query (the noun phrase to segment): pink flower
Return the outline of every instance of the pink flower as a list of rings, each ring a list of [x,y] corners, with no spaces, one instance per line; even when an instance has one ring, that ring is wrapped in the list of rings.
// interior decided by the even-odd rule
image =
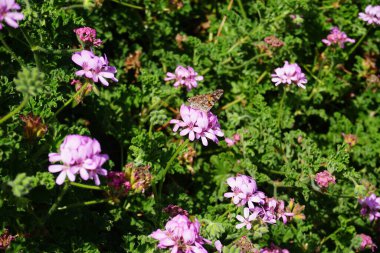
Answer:
[[[214,244],[217,251],[217,252],[222,253],[223,244],[222,246],[222,244],[218,239]]]
[[[194,109],[189,106],[183,104],[180,109],[180,115],[183,120],[173,119],[169,123],[174,125],[173,131],[175,132],[181,128],[180,135],[183,136],[189,135],[189,138],[192,142],[196,139],[201,139],[203,145],[206,146],[208,145],[208,139],[218,143],[218,136],[220,137],[224,135],[220,128],[217,116],[210,112],[204,112],[200,110]]]
[[[358,235],[361,239],[360,250],[371,249],[372,252],[375,252],[377,245],[373,243],[372,238],[370,236],[363,234],[358,234],[357,237]]]
[[[380,216],[380,197],[377,197],[375,194],[371,194],[370,196],[363,199],[360,199],[358,200],[361,205],[362,205],[361,214],[362,216],[368,215],[370,221],[377,220]]]
[[[315,179],[316,183],[322,188],[326,188],[330,185],[328,184],[334,184],[336,183],[335,178],[329,171],[325,170],[325,171],[320,172],[316,174]]]
[[[80,40],[81,41],[88,46],[92,46],[97,47],[101,45],[102,43],[103,42],[99,39],[96,39],[96,30],[92,28],[88,27],[84,27],[80,28],[74,29],[74,31]]]
[[[260,253],[288,253],[290,252],[286,249],[283,249],[277,246],[272,243],[271,242],[271,246],[269,247],[264,248],[260,250]]]
[[[24,15],[16,11],[21,9],[20,5],[18,4],[13,0],[0,0],[0,31],[3,27],[2,22],[4,21],[10,26],[14,28],[18,28],[19,26],[20,25],[16,22],[24,19]]]
[[[238,134],[234,134],[232,138],[225,138],[225,142],[226,142],[228,147],[234,146],[239,140],[240,142],[240,135]]]
[[[237,215],[236,218],[237,220],[241,222],[241,223],[236,225],[237,230],[238,229],[242,229],[240,228],[246,227],[249,231],[252,227],[251,221],[255,220],[257,215],[257,214],[254,213],[250,214],[249,208],[244,208],[244,217],[240,215]]]
[[[300,87],[304,89],[307,88],[303,85],[307,83],[307,79],[305,78],[305,74],[303,73],[302,72],[301,68],[296,63],[292,64],[289,64],[288,61],[285,61],[285,65],[283,67],[277,68],[275,69],[275,73],[271,75],[272,77],[272,83],[273,81],[277,87],[281,83],[290,85],[289,84],[293,83]]]
[[[366,24],[373,24],[380,25],[380,7],[379,5],[375,6],[370,5],[365,8],[365,13],[359,13],[359,18],[368,23]]]
[[[197,72],[195,72],[193,68],[189,66],[186,68],[182,66],[178,66],[175,70],[175,73],[167,72],[166,77],[164,80],[167,81],[175,80],[174,87],[184,86],[188,89],[186,90],[190,90],[193,88],[197,87],[198,83],[197,82],[203,80],[203,76],[199,76]]]
[[[108,61],[106,56],[102,57],[95,56],[91,51],[85,50],[72,54],[72,61],[83,68],[75,73],[78,76],[84,76],[87,78],[91,79],[95,82],[101,82],[104,86],[108,86],[109,84],[106,78],[108,78],[116,82],[119,81],[115,77],[115,73],[117,72],[116,68],[112,66],[108,66]]]
[[[322,40],[322,42],[328,46],[332,45],[333,44],[337,44],[342,48],[344,48],[344,43],[348,42],[351,43],[355,43],[355,40],[347,37],[347,36],[344,32],[340,31],[338,27],[333,27],[331,28],[331,32],[327,37],[327,38]]]
[[[223,195],[227,198],[232,198],[233,203],[238,206],[242,206],[248,203],[251,207],[255,207],[253,203],[257,203],[262,204],[264,203],[265,194],[257,190],[257,186],[255,180],[248,176],[243,175],[239,175],[236,177],[231,177],[227,179],[227,184],[231,187],[232,192],[228,192]]]
[[[202,245],[206,243],[210,244],[212,242],[200,236],[200,224],[195,218],[195,222],[191,222],[187,216],[179,214],[168,221],[165,226],[165,230],[159,229],[153,232],[150,236],[155,239],[159,241],[157,248],[163,249],[170,248],[172,253],[207,253],[206,249]]]
[[[49,160],[51,163],[62,162],[62,164],[49,165],[49,172],[54,173],[60,172],[60,173],[55,182],[60,185],[65,181],[66,177],[71,181],[75,181],[76,174],[79,174],[83,180],[93,179],[96,185],[101,184],[98,175],[107,176],[107,171],[101,167],[108,159],[108,156],[104,154],[100,154],[101,150],[99,142],[95,139],[91,139],[90,137],[78,135],[67,135],[60,147],[60,153],[49,153]]]

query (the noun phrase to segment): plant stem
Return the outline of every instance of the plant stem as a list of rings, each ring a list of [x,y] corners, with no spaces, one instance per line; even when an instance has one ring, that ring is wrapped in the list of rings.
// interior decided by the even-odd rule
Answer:
[[[223,106],[220,110],[225,110],[230,107],[234,105],[235,104],[239,103],[241,101],[245,98],[244,94],[243,96],[239,96],[238,98],[231,102]]]
[[[352,47],[348,54],[347,58],[349,58],[349,57],[356,49],[362,42],[367,35],[371,29],[368,29],[366,33],[364,33],[357,43]]]
[[[32,49],[35,47],[31,42],[30,38],[26,35],[22,29],[20,27],[20,30],[22,33],[25,39],[29,45],[34,57],[35,62],[37,67],[40,72],[41,70],[41,65],[39,55]]]
[[[88,185],[83,184],[74,182],[70,182],[70,185],[80,188],[86,189],[97,190],[101,190],[99,191],[103,190],[102,188],[98,186]]]
[[[80,90],[79,90],[72,96],[71,97],[64,105],[55,112],[54,116],[56,116],[66,107],[73,101],[76,96],[80,94],[86,89],[89,84],[90,83],[85,83],[81,88]]]
[[[123,2],[120,0],[111,0],[114,2],[122,5],[125,6],[136,9],[140,10],[144,10],[144,8],[140,6],[135,5]]]
[[[57,198],[55,202],[51,207],[48,212],[48,215],[46,219],[52,215],[56,210],[57,209],[60,202],[61,202],[63,197],[67,191],[69,187],[69,184],[66,182],[60,194]]]
[[[224,15],[221,23],[218,29],[217,33],[216,38],[219,37],[220,36],[224,25],[227,18],[227,17],[228,16]],[[227,8],[228,11],[230,11],[232,7],[233,3],[233,0],[230,0],[229,4]],[[215,41],[215,43],[217,43],[217,39]]]
[[[241,13],[245,20],[246,18],[247,20],[247,15],[244,9],[244,7],[241,0],[237,0]]]
[[[168,162],[165,168],[164,169],[163,175],[161,180],[159,184],[158,196],[160,200],[161,198],[161,196],[163,184],[165,181],[166,175],[169,169],[173,162],[178,156],[181,150],[185,147],[186,147],[189,142],[189,139],[188,139],[182,143],[177,149],[172,156]]]
[[[63,206],[58,208],[59,211],[65,210],[71,208],[86,206],[99,204],[104,203],[106,203],[110,201],[107,199],[98,199],[100,200],[95,200],[82,202],[73,204],[67,206]]]
[[[282,122],[283,110],[283,106],[287,90],[286,86],[285,88],[284,86],[283,93],[280,103],[278,114],[278,126],[281,130],[282,124],[281,124]]]
[[[29,96],[28,95],[24,95],[23,101],[21,102],[19,106],[0,119],[0,124],[1,124],[6,121],[6,120],[10,118],[17,113],[26,105],[29,100]]]
[[[11,56],[18,62],[20,66],[24,66],[24,62],[23,62],[22,58],[18,57],[8,45],[5,41],[2,34],[0,32],[0,40],[4,47]]]
[[[71,53],[78,52],[82,50],[83,49],[46,49],[42,47],[38,46],[33,46],[32,51],[37,51],[49,54],[56,54]]]
[[[268,72],[265,70],[259,77],[256,82],[258,84],[262,81],[267,74]]]

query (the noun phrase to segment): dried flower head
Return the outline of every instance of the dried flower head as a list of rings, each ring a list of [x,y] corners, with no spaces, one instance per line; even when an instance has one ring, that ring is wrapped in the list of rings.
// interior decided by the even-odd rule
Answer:
[[[264,38],[264,42],[274,47],[281,47],[285,45],[284,42],[277,38],[276,36],[272,35],[270,36],[268,36]]]
[[[132,163],[128,163],[124,168],[125,174],[130,183],[131,189],[135,191],[136,192],[140,192],[144,193],[146,189],[150,187],[152,180],[152,175],[150,171],[150,167],[149,165],[143,166],[136,166]]]
[[[10,234],[8,229],[4,229],[3,233],[0,236],[0,250],[4,250],[8,249],[11,244],[11,242],[17,238],[18,237],[17,235],[13,236]]]
[[[140,72],[141,66],[140,58],[142,54],[142,51],[138,50],[133,53],[134,54],[129,54],[125,61],[125,71],[127,72],[131,70],[134,70],[134,77],[136,78],[138,77]]]
[[[304,214],[302,212],[304,211],[305,207],[304,205],[301,205],[297,203],[295,203],[293,198],[291,198],[287,207],[286,208],[286,212],[290,213],[294,213],[292,214],[294,215],[289,217],[290,222],[292,219],[296,219],[303,220],[306,218]]]
[[[174,217],[178,215],[178,214],[183,215],[188,217],[189,216],[188,211],[184,209],[177,205],[173,205],[171,204],[169,205],[162,210],[170,216],[170,217]]]
[[[27,115],[20,115],[20,119],[25,123],[24,130],[24,135],[26,139],[30,140],[34,140],[34,139],[43,137],[46,133],[48,129],[47,125],[43,123],[41,117],[37,116],[34,116],[32,112]]]
[[[344,137],[344,142],[350,146],[351,147],[356,145],[358,140],[357,136],[352,134],[348,134],[342,133],[343,139]]]
[[[257,251],[254,246],[250,240],[247,236],[243,236],[233,244],[239,249],[241,253],[258,253],[258,249]]]

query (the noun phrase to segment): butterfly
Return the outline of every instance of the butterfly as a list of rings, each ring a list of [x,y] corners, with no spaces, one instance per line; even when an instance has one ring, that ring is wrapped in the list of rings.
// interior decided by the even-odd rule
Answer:
[[[200,110],[206,112],[208,112],[221,97],[222,96],[224,91],[222,89],[218,89],[213,92],[208,94],[204,94],[191,97],[187,100],[190,104],[190,106],[191,108]]]

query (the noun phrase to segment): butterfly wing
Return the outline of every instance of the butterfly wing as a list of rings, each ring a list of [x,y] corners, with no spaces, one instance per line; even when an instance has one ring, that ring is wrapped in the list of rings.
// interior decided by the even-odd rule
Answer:
[[[221,89],[220,89],[208,94],[198,95],[187,99],[190,104],[190,107],[194,108],[192,109],[197,109],[206,112],[208,112],[220,98],[222,95],[224,91]]]

